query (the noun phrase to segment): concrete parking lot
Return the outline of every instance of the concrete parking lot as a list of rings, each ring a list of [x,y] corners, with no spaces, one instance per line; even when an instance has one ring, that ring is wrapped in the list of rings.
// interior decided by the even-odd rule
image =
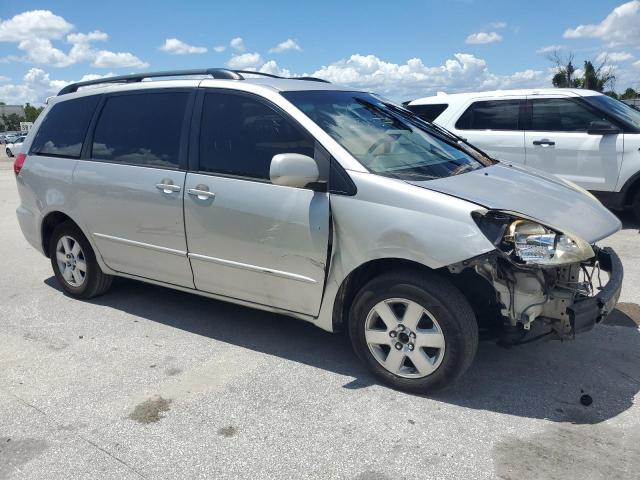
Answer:
[[[627,272],[619,308],[605,324],[569,343],[543,342],[504,350],[489,342],[482,343],[472,369],[457,383],[446,391],[427,397],[396,392],[376,383],[357,361],[345,336],[328,334],[304,322],[128,280],[117,280],[106,295],[84,303],[62,295],[47,261],[23,240],[14,214],[18,201],[10,159],[0,156],[0,314],[0,479],[143,478],[344,479],[489,478],[516,479],[624,479],[640,477],[640,407],[636,402],[640,388],[640,241],[637,223],[624,216],[625,229],[602,243],[616,248]],[[590,407],[579,403],[583,392],[593,397]]]

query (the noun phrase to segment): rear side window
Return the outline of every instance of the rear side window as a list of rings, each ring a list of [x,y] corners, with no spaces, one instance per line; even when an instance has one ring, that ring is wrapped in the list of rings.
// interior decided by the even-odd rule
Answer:
[[[494,101],[480,101],[472,103],[456,123],[456,128],[463,130],[520,130],[519,123],[521,100],[496,100]]]
[[[94,95],[56,103],[47,114],[37,132],[32,144],[30,153],[33,154],[77,158],[80,156],[85,135],[97,104],[100,96]]]
[[[288,119],[284,115],[267,104],[247,96],[228,93],[210,93],[205,96],[201,125],[199,157],[199,170],[265,180],[269,179],[270,164],[273,156],[282,153],[300,153],[314,158],[314,144]]]
[[[448,108],[448,104],[427,104],[425,105],[408,105],[407,108],[421,118],[429,122],[433,122],[438,116]]]
[[[180,141],[188,96],[188,92],[168,92],[122,95],[110,97],[106,100],[95,129],[92,147],[92,159],[135,165],[176,168],[179,164]]]
[[[586,132],[591,122],[598,120],[607,120],[606,116],[597,113],[593,110],[584,105],[572,100],[560,98],[549,98],[545,99],[530,99],[531,111],[531,130],[536,131],[565,132]]]

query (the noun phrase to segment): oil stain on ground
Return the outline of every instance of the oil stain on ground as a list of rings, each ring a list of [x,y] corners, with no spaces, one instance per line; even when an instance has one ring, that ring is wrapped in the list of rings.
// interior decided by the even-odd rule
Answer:
[[[237,428],[233,426],[227,426],[222,428],[221,428],[217,431],[218,435],[220,435],[226,437],[231,437],[237,434]]]
[[[143,424],[147,424],[156,422],[163,418],[162,412],[167,412],[172,401],[171,399],[166,399],[158,395],[156,395],[137,405],[134,410],[129,416],[130,419]]]
[[[13,475],[14,471],[18,470],[25,464],[41,454],[48,446],[47,442],[43,440],[31,438],[17,439],[6,437],[0,437],[0,480],[9,478]]]
[[[495,445],[493,453],[496,477],[505,480],[583,479],[596,480],[619,480],[637,478],[637,460],[640,456],[640,432],[631,431],[604,425],[565,425],[552,426],[538,434],[527,437],[510,437]]]

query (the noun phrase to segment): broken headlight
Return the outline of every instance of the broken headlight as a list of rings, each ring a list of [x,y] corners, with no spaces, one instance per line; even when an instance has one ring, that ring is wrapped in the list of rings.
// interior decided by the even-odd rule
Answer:
[[[591,258],[595,255],[591,246],[585,241],[579,238],[559,232],[533,221],[519,218],[499,212],[489,212],[485,215],[474,214],[474,219],[487,238],[515,262],[529,265],[550,266],[580,262]]]

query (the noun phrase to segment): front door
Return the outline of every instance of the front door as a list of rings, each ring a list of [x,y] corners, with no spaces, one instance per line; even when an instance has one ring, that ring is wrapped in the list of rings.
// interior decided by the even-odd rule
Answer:
[[[137,92],[107,96],[97,121],[89,146],[88,158],[79,161],[73,175],[78,215],[85,223],[84,229],[92,238],[105,263],[116,271],[186,287],[194,288],[192,274],[187,255],[183,211],[183,190],[186,172],[180,168],[181,158],[186,166],[186,148],[187,134],[184,121],[188,114],[189,97],[196,92],[170,90],[163,92]]]
[[[314,142],[283,112],[259,97],[238,92],[209,90],[203,94],[199,141],[195,152],[197,171],[186,175],[184,207],[189,256],[197,289],[250,302],[310,315],[318,315],[323,291],[329,239],[329,198],[326,188],[296,188],[274,185],[269,182],[269,169],[272,156],[281,153],[299,153],[314,157]],[[327,171],[324,165],[319,165],[321,173]]]
[[[623,134],[591,135],[586,132],[590,123],[597,120],[607,120],[599,112],[578,99],[560,96],[545,98],[529,97],[530,124],[525,133],[526,161],[527,165],[565,178],[588,190],[599,191],[613,191],[616,186],[622,162],[624,149]]]

